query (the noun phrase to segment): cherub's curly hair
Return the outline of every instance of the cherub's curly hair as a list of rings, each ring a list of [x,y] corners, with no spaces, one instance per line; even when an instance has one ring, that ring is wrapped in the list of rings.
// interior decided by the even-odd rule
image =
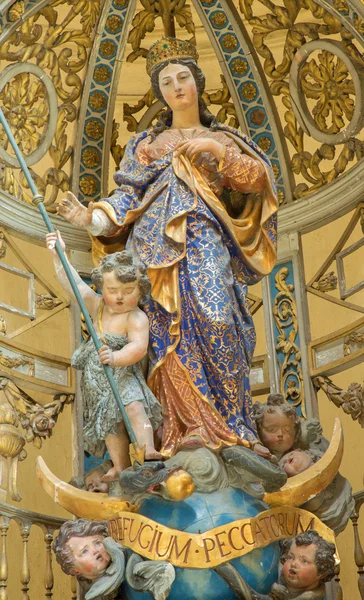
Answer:
[[[151,288],[151,284],[146,272],[146,268],[139,262],[135,258],[131,252],[124,250],[124,251],[111,254],[104,257],[101,261],[99,267],[92,270],[91,278],[94,285],[100,290],[102,290],[103,284],[103,274],[109,272],[114,272],[116,278],[122,283],[128,283],[138,281],[141,298],[142,299],[150,293]]]
[[[256,402],[253,404],[251,416],[255,420],[257,428],[258,434],[260,433],[265,414],[270,412],[270,414],[280,412],[293,421],[296,433],[295,439],[298,439],[300,432],[300,421],[298,416],[294,407],[287,402],[282,394],[278,393],[268,395],[267,403]]]
[[[82,537],[95,536],[99,535],[105,537],[108,535],[107,522],[101,522],[89,521],[85,519],[79,519],[74,521],[66,521],[60,528],[59,532],[54,541],[53,545],[53,549],[55,553],[56,559],[65,574],[71,575],[74,565],[74,557],[72,552],[68,545],[69,540],[73,537]]]
[[[281,561],[283,565],[286,562],[292,543],[295,542],[297,546],[308,546],[312,544],[316,545],[317,547],[315,554],[315,564],[319,575],[326,575],[320,580],[324,583],[329,581],[335,576],[335,553],[336,549],[334,544],[326,541],[314,530],[310,530],[297,535],[292,539],[287,539],[280,541],[281,555]]]
[[[202,71],[192,59],[173,59],[175,60],[162,62],[154,68],[151,77],[151,81],[152,87],[155,97],[165,105],[166,104],[159,86],[159,75],[161,71],[171,63],[187,66],[190,70],[195,80],[198,94],[199,117],[202,125],[212,130],[216,129],[218,122],[215,116],[208,111],[206,104],[202,97],[205,87],[205,77]],[[150,143],[162,132],[172,124],[172,111],[168,106],[167,109],[160,114],[159,119],[154,126],[150,136]]]

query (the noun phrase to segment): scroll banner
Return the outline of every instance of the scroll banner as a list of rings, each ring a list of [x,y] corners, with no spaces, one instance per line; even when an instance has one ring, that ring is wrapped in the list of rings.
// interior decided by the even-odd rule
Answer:
[[[169,528],[141,515],[128,512],[120,512],[118,516],[108,521],[109,534],[114,540],[131,549],[138,554],[148,559],[157,561],[164,560],[178,567],[200,569],[212,568],[223,563],[242,556],[256,549],[263,548],[274,542],[287,538],[291,538],[298,534],[308,530],[313,529],[329,542],[335,543],[334,533],[319,519],[311,513],[302,509],[286,506],[266,510],[253,518],[242,519],[215,528],[201,534],[191,533]]]

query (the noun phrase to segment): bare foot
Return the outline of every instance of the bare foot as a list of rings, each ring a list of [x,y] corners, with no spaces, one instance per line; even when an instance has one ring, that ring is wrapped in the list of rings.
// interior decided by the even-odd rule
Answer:
[[[109,482],[120,479],[119,478],[119,476],[123,469],[121,468],[112,467],[112,468],[108,470],[106,474],[102,476],[101,481],[104,482]]]
[[[151,449],[146,449],[145,456],[145,460],[161,460],[162,458],[162,454],[153,448],[149,448]]]
[[[65,196],[57,206],[57,213],[76,226],[83,229],[87,228],[91,224],[92,218],[93,204],[91,201],[87,208],[81,204],[72,192],[67,192]]]

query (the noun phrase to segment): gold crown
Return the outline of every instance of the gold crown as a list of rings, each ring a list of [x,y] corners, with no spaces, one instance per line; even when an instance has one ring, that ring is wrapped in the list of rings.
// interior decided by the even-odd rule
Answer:
[[[167,37],[168,38],[163,38],[152,45],[147,55],[147,71],[148,75],[151,75],[152,70],[159,64],[166,61],[170,61],[178,59],[191,59],[197,62],[198,58],[197,48],[191,42],[180,40],[175,38]]]

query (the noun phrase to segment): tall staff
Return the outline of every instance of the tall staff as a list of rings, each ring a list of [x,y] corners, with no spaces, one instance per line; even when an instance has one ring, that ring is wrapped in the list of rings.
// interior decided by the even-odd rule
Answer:
[[[44,197],[38,191],[27,166],[4,115],[0,108],[0,121],[18,160],[20,166],[24,174],[32,194],[32,203],[38,207],[48,232],[54,233],[55,231],[44,205]],[[141,465],[144,461],[145,449],[139,447],[136,436],[133,429],[123,404],[113,376],[111,367],[103,363],[103,367],[115,399],[120,410],[131,443],[129,450],[132,464],[136,459]],[[55,246],[58,255],[80,308],[84,316],[87,327],[96,348],[98,352],[102,345],[94,329],[93,324],[73,276],[66,257],[57,239]]]

